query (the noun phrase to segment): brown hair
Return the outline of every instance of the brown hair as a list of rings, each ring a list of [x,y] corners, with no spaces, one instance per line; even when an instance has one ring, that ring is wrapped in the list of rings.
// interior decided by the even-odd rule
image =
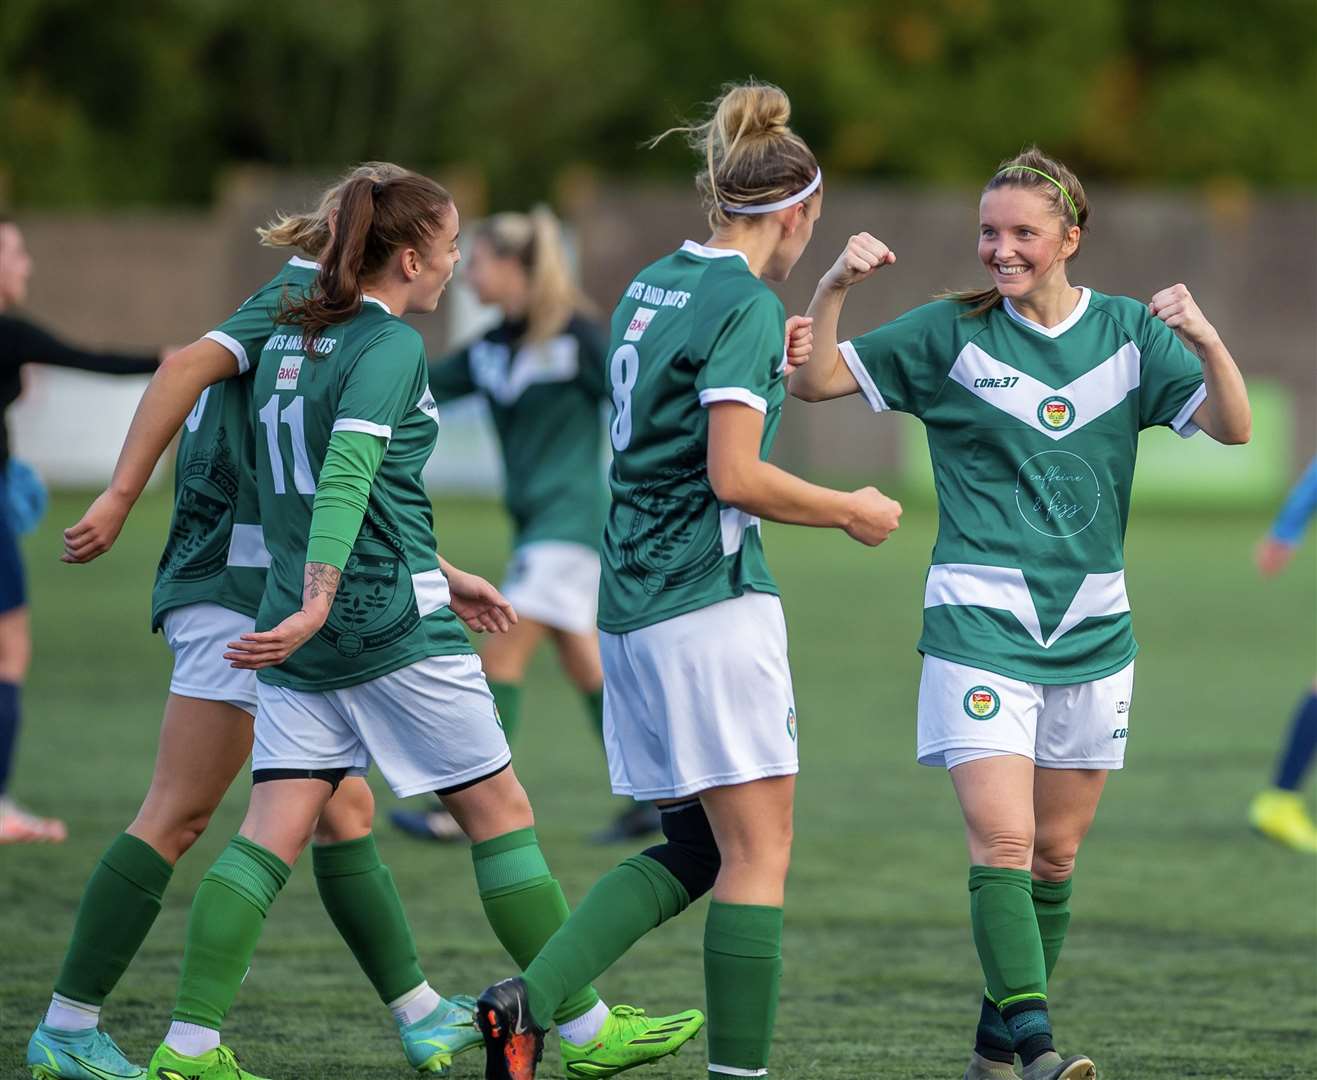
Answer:
[[[486,241],[498,257],[519,259],[528,276],[529,294],[525,340],[531,342],[543,341],[559,333],[575,312],[594,313],[594,306],[579,288],[570,268],[559,221],[547,207],[537,206],[528,214],[504,212],[483,220],[476,228],[475,235]]]
[[[705,207],[711,229],[728,225],[742,215],[728,212],[724,207],[761,205],[785,199],[807,187],[818,173],[818,162],[807,144],[788,125],[792,109],[786,93],[775,85],[751,80],[743,84],[725,84],[719,97],[712,105],[712,115],[700,124],[672,128],[650,141],[651,147],[673,133],[684,133],[691,148],[704,155],[705,167],[696,176],[696,186]]]
[[[1061,162],[1045,154],[1034,145],[1030,145],[1014,157],[1003,161],[983,189],[983,193],[1005,187],[1012,187],[1032,190],[1045,197],[1055,215],[1061,220],[1064,231],[1078,225],[1082,233],[1087,230],[1090,207],[1082,185],[1074,172]],[[950,299],[970,306],[963,317],[973,317],[986,313],[1001,303],[1002,297],[995,285],[984,289],[942,292],[935,295],[937,299]],[[1074,259],[1079,253],[1078,246],[1069,258]]]
[[[379,182],[361,176],[342,185],[336,227],[312,289],[298,302],[285,297],[278,316],[280,322],[302,327],[305,348],[312,353],[311,343],[323,329],[352,319],[362,308],[362,281],[378,274],[401,247],[422,248],[440,230],[453,202],[447,190],[428,178],[400,169],[397,175]]]
[[[256,229],[260,242],[265,246],[298,248],[313,259],[318,259],[328,246],[331,238],[330,219],[338,205],[343,190],[350,181],[363,178],[381,182],[406,174],[407,170],[389,162],[363,162],[348,172],[322,194],[315,210],[291,215],[278,211],[275,219]]]

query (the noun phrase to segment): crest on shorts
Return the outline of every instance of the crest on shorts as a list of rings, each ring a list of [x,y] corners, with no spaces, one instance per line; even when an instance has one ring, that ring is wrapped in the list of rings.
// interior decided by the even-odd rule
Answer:
[[[1054,395],[1043,399],[1038,408],[1038,418],[1045,428],[1055,431],[1061,431],[1070,428],[1075,420],[1075,411],[1073,403],[1066,398],[1058,395]]]
[[[794,707],[789,707],[786,719],[786,731],[794,743],[797,737],[797,719]]]
[[[991,687],[980,685],[971,688],[964,697],[963,706],[967,715],[974,719],[986,721],[995,716],[1000,708],[1000,699],[998,695]]]

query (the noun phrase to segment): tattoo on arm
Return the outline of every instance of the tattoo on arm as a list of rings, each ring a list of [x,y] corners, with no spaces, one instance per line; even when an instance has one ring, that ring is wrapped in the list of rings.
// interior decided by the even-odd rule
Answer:
[[[303,605],[323,597],[331,606],[341,579],[341,570],[329,564],[317,563],[309,563],[305,565]]]

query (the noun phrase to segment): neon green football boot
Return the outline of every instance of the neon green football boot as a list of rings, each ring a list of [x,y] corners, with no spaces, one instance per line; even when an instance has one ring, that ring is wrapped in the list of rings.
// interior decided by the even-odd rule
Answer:
[[[1258,793],[1249,807],[1249,820],[1254,829],[1270,839],[1299,852],[1310,854],[1317,853],[1317,828],[1312,819],[1302,796],[1297,792],[1273,788]]]
[[[475,999],[466,995],[458,995],[450,999],[440,996],[440,1004],[426,1017],[412,1024],[400,1026],[400,1034],[408,1061],[418,1072],[445,1075],[454,1057],[483,1045],[482,1037],[474,1022]]]
[[[166,1045],[162,1043],[153,1056],[147,1069],[147,1080],[265,1080],[242,1069],[235,1054],[229,1047],[222,1045],[200,1056],[192,1057],[179,1054]]]
[[[640,1009],[624,1005],[612,1006],[602,1029],[589,1043],[580,1046],[560,1038],[561,1055],[567,1075],[581,1080],[608,1077],[674,1054],[704,1026],[705,1016],[696,1009],[669,1016],[650,1018]]]

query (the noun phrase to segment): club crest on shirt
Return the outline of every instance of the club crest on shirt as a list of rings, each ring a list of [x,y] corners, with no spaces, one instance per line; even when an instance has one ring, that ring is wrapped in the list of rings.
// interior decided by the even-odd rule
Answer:
[[[995,716],[1000,708],[1000,699],[996,692],[987,686],[980,685],[971,688],[964,697],[963,706],[966,713],[973,719],[986,721]]]
[[[1061,431],[1070,427],[1075,422],[1075,410],[1072,402],[1063,397],[1058,395],[1045,398],[1040,404],[1037,413],[1039,421],[1048,429],[1056,431]]]
[[[793,742],[797,739],[797,719],[794,707],[789,707],[786,719],[786,726],[787,732]]]

